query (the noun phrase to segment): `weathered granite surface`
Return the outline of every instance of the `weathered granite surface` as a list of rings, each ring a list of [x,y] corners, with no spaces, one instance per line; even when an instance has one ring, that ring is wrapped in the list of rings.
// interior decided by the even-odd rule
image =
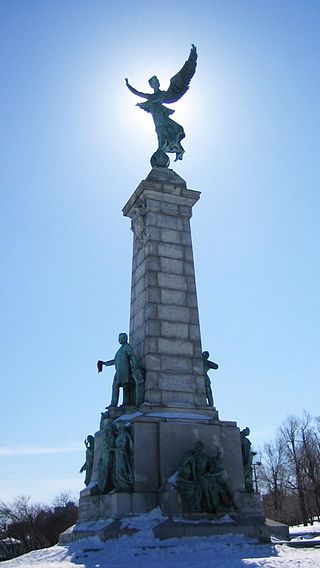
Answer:
[[[207,408],[197,299],[190,222],[192,208],[201,196],[199,192],[187,189],[185,181],[172,170],[161,168],[153,168],[147,177],[138,187],[123,209],[124,215],[131,218],[134,235],[132,273],[130,328],[130,342],[146,371],[145,386],[145,401],[147,407],[189,407]]]

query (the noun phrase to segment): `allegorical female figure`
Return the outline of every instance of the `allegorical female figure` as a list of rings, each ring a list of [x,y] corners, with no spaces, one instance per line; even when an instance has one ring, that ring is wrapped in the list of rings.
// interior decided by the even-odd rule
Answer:
[[[131,92],[136,95],[146,99],[144,103],[136,103],[140,108],[151,114],[153,118],[158,139],[158,149],[151,158],[151,163],[152,167],[156,166],[163,167],[168,167],[170,162],[167,153],[176,153],[175,161],[182,160],[184,151],[180,141],[186,136],[183,127],[169,117],[175,112],[164,105],[164,103],[173,103],[179,100],[189,88],[189,84],[196,70],[197,56],[196,47],[192,45],[189,57],[179,72],[171,79],[169,87],[167,91],[160,90],[160,84],[158,79],[155,75],[149,79],[149,84],[154,92],[152,93],[143,93],[137,90],[129,84],[128,79],[126,79],[126,85]]]
[[[102,494],[108,493],[113,487],[112,473],[113,469],[114,453],[114,448],[115,432],[114,427],[112,422],[107,422],[102,428],[102,453],[98,465],[98,485],[99,493]]]
[[[88,435],[85,441],[84,441],[86,449],[86,458],[85,462],[81,468],[80,471],[81,474],[84,470],[86,473],[84,482],[86,486],[88,486],[90,482],[92,474],[94,458],[94,454],[95,444],[94,438],[92,435]]]
[[[133,442],[127,426],[123,422],[119,421],[117,424],[117,431],[115,439],[114,457],[113,476],[113,482],[116,492],[132,492],[133,490],[134,476],[132,463],[133,453]]]
[[[244,472],[245,486],[246,491],[250,492],[254,492],[253,481],[253,470],[252,465],[253,457],[257,454],[251,448],[252,446],[251,441],[247,438],[250,434],[250,430],[247,426],[246,428],[240,431],[241,446],[242,452],[243,468]]]

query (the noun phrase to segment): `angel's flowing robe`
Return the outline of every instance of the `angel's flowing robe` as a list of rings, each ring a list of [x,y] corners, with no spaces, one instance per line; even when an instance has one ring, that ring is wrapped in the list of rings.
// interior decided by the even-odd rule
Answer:
[[[184,150],[180,142],[185,137],[185,133],[183,127],[168,117],[175,112],[163,105],[159,100],[157,101],[152,100],[152,94],[149,100],[142,103],[138,103],[138,106],[151,114],[153,118],[158,139],[158,148],[165,153],[176,153],[176,160],[180,159],[181,160],[183,156]]]

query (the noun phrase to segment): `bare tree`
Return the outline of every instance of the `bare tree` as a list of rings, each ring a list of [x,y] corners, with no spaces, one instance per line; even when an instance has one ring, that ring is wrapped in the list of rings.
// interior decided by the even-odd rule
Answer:
[[[303,472],[307,506],[310,518],[320,515],[320,456],[319,447],[320,445],[315,422],[309,413],[304,411],[302,419],[300,423],[301,449],[301,456],[302,472]]]
[[[287,492],[288,479],[288,475],[286,467],[283,443],[281,439],[277,437],[276,441],[265,444],[263,453],[261,459],[262,465],[259,469],[258,475],[260,484],[265,495],[268,495],[268,499],[264,499],[266,508],[266,514],[276,520],[284,522],[286,515],[284,504]]]
[[[307,511],[304,487],[303,465],[301,447],[301,437],[299,438],[301,431],[301,420],[294,416],[289,416],[280,428],[280,433],[288,463],[292,467],[294,474],[294,482],[292,488],[297,490],[303,525],[308,525],[308,515]]]
[[[68,505],[72,504],[73,506],[77,504],[78,499],[76,495],[75,495],[69,491],[64,491],[59,494],[54,498],[53,505],[54,508],[59,507],[68,507]]]
[[[32,504],[29,496],[21,496],[16,499],[10,504],[0,503],[0,528],[3,539],[11,538],[20,541],[22,550],[18,553],[22,553],[41,548],[54,545],[58,542],[59,534],[76,522],[77,516],[77,505],[70,498],[70,494],[64,493],[57,497],[53,506],[43,505],[38,503]]]
[[[262,464],[259,474],[259,479],[263,492],[263,502],[267,514],[278,520],[292,524],[303,522],[305,525],[316,517],[320,518],[320,418],[312,418],[310,414],[304,411],[302,418],[290,416],[285,420],[279,430],[275,441],[265,445],[261,460]]]

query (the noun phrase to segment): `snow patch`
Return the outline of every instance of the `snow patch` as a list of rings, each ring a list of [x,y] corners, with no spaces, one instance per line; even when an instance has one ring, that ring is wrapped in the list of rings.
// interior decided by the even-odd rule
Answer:
[[[108,541],[104,543],[97,537],[86,538],[67,545],[57,545],[51,548],[35,551],[12,560],[1,562],[1,568],[76,568],[129,568],[206,568],[314,568],[320,565],[320,549],[291,548],[287,545],[259,544],[254,540],[240,535],[226,535],[207,537],[187,537],[179,539],[174,538],[162,541],[157,540],[153,535],[152,527],[165,519],[158,508],[148,514],[135,516],[122,520],[122,527],[135,528],[139,531],[131,536],[126,535],[118,539]],[[293,527],[298,532],[302,527]]]

